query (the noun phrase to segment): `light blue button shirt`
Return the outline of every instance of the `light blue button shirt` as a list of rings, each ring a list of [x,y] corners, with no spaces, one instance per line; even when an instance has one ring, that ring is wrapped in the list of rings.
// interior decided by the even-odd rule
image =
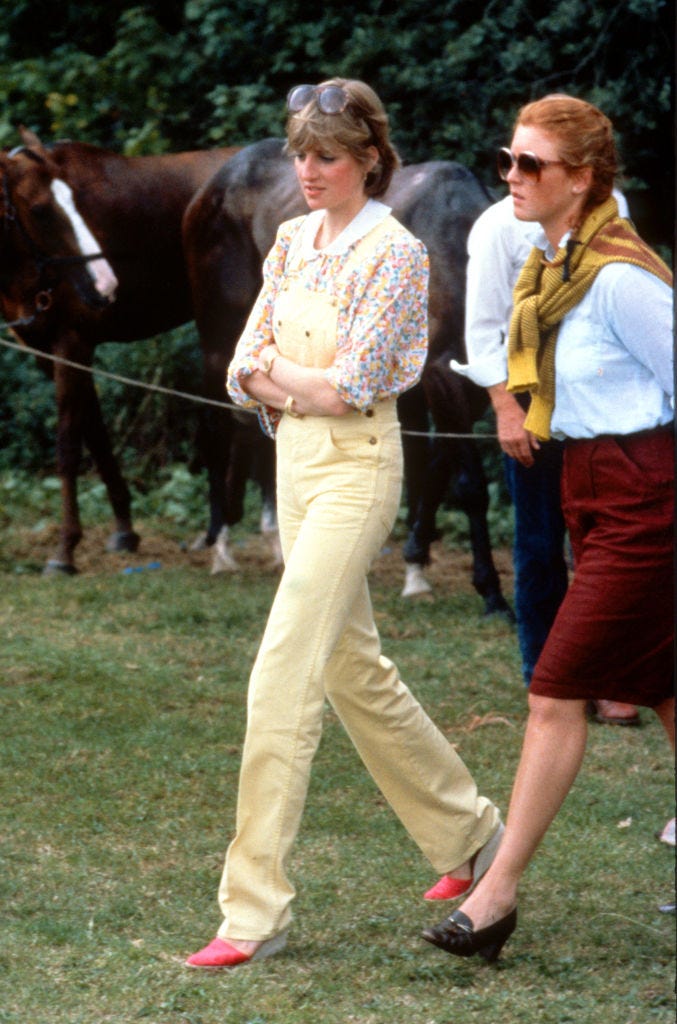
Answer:
[[[550,430],[557,439],[594,437],[603,434],[626,434],[668,423],[674,416],[673,341],[673,290],[648,271],[630,264],[611,263],[603,267],[581,302],[562,319],[556,349],[556,401]],[[509,197],[485,211],[470,235],[466,330],[467,366],[452,360],[451,367],[485,388],[506,379],[505,321],[511,307],[511,287],[531,246],[536,245],[551,259],[555,254],[539,224],[518,222],[512,213],[512,201]]]
[[[673,329],[673,290],[650,272],[631,264],[611,263],[602,268],[580,303],[561,320],[556,347],[556,400],[551,425],[552,435],[557,438],[588,438],[606,434],[628,434],[669,423],[674,416]],[[541,245],[549,259],[555,256],[543,236]]]

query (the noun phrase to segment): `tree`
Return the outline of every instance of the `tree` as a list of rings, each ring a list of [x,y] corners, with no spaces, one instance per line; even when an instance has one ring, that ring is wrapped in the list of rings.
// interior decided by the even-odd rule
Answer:
[[[389,107],[395,140],[407,162],[435,158],[457,159],[474,169],[490,185],[495,185],[494,152],[508,139],[515,113],[522,103],[550,91],[565,91],[592,100],[608,113],[616,126],[627,177],[648,241],[672,246],[673,167],[672,40],[674,7],[671,0],[559,0],[546,6],[531,0],[492,0],[480,6],[472,0],[327,2],[317,10],[298,0],[151,0],[134,4],[124,0],[69,2],[55,6],[48,0],[5,0],[4,34],[0,34],[0,145],[15,145],[17,124],[26,123],[47,138],[73,136],[131,153],[248,142],[283,130],[283,98],[291,84],[338,74],[367,79]]]
[[[554,90],[588,98],[608,113],[616,127],[625,173],[624,187],[640,232],[669,259],[673,243],[673,5],[671,0],[500,0],[479,4],[472,0],[368,0],[326,3],[314,8],[299,0],[83,0],[0,0],[0,148],[17,145],[20,123],[38,132],[46,142],[67,136],[132,154],[245,143],[284,132],[284,98],[291,85],[338,75],[363,78],[377,89],[388,109],[397,146],[407,163],[435,158],[458,160],[473,169],[489,187],[497,187],[494,153],[509,140],[514,116],[522,103]],[[10,457],[44,460],[45,432],[37,427],[22,449],[16,427],[20,410],[45,401],[37,391],[47,386],[16,366],[24,357],[9,352],[0,388],[4,419],[0,427]],[[144,436],[144,444],[172,459],[189,441],[167,436],[167,422],[157,415],[157,437]],[[145,377],[144,351],[125,347],[121,372]],[[188,353],[190,344],[185,332],[163,350],[167,364],[178,365],[166,352]],[[136,397],[113,403],[118,414],[135,423]],[[106,358],[115,370],[115,349]]]

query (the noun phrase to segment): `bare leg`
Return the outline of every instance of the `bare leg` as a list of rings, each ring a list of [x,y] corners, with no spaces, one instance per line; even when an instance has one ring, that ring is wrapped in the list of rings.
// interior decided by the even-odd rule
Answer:
[[[522,875],[573,784],[581,765],[586,747],[587,729],[585,701],[556,699],[529,695],[529,714],[521,756],[513,788],[503,840],[493,863],[478,886],[460,908],[472,921],[476,931],[507,915],[516,906],[518,885]]]
[[[654,708],[654,709],[662,724],[666,732],[673,751],[675,750],[675,702],[674,697],[671,697]]]
[[[657,706],[654,709],[664,728],[674,754],[675,748],[675,704],[674,697],[668,699]],[[660,835],[662,841],[670,843],[670,839],[667,838],[671,830],[674,838],[674,817],[665,826]]]

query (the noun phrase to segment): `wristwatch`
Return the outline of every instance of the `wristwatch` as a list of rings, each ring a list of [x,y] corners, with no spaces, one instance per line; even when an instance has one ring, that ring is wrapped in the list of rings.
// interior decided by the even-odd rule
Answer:
[[[274,350],[274,352],[267,354],[264,358],[262,362],[262,372],[267,375],[270,376],[273,366],[274,361],[280,353]]]

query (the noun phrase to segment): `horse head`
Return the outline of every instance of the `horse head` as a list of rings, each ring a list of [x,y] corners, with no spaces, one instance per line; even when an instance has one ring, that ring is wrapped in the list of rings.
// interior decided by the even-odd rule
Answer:
[[[22,131],[24,145],[0,154],[0,294],[15,315],[28,317],[45,312],[59,298],[60,303],[76,304],[90,310],[101,310],[115,299],[117,280],[99,245],[77,209],[70,186],[59,174],[59,169],[34,133]]]

